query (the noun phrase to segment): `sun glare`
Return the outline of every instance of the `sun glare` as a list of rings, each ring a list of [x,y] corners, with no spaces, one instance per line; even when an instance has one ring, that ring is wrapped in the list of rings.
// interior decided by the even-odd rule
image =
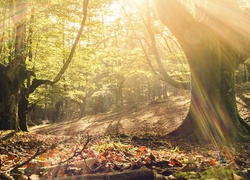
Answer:
[[[105,16],[105,23],[107,23],[108,24],[113,22],[117,19],[121,17],[123,9],[124,10],[127,12],[135,12],[143,5],[141,4],[145,4],[145,0],[135,0],[137,1],[131,0],[126,0],[124,1],[120,0],[116,0],[109,6],[109,10],[110,14],[107,16]],[[150,1],[151,3],[151,0]]]

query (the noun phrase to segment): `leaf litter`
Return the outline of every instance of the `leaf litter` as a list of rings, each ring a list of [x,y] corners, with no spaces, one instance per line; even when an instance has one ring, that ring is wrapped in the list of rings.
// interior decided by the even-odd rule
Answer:
[[[174,179],[250,179],[250,143],[245,143],[235,144],[231,147],[215,147],[211,145],[202,146],[189,144],[189,143],[164,136],[163,137],[148,135],[134,138],[117,136],[96,137],[92,137],[88,135],[71,137],[65,136],[42,135],[31,133],[0,132],[0,179],[53,179],[81,175],[118,172],[131,171],[144,167],[152,170],[155,174],[155,178]],[[159,147],[159,142],[156,140],[161,140],[163,145]],[[143,141],[144,137],[147,141]]]
[[[235,180],[246,179],[250,179],[250,142],[242,143],[233,143],[230,147],[222,146],[215,146],[211,144],[198,145],[179,139],[163,135],[146,134],[156,127],[154,124],[150,124],[146,129],[139,124],[131,125],[131,131],[126,126],[126,130],[118,132],[119,135],[109,136],[96,135],[91,137],[86,134],[87,131],[77,131],[70,122],[60,126],[56,125],[54,126],[50,125],[46,128],[42,127],[40,130],[29,133],[18,133],[11,131],[0,131],[0,179],[17,179],[21,180],[30,179],[47,179],[68,178],[80,175],[86,175],[129,171],[132,173],[139,169],[147,168],[154,172],[154,179],[158,180],[167,179],[175,179],[179,180],[184,179],[231,179]],[[171,103],[165,104],[163,103],[159,105],[155,104],[146,107],[147,112],[161,112],[153,115],[158,118],[157,127],[154,132],[167,132],[170,127],[166,122],[169,118],[177,120],[185,118],[181,116],[176,119],[171,112],[175,112],[176,108],[180,108],[185,115],[183,111],[189,107],[185,103],[180,107],[172,106],[176,103]],[[241,116],[245,119],[249,118],[249,106],[243,106],[242,102],[238,103]],[[130,114],[129,118],[125,118],[126,122],[132,118],[133,122],[141,118],[138,116],[131,116],[131,113],[125,113],[112,118],[112,116],[106,116],[113,121],[117,118],[121,119],[121,115]],[[56,134],[64,128],[68,124],[72,128],[60,135],[50,135],[47,130]],[[141,114],[145,114],[145,110],[140,110],[134,115]],[[78,126],[84,127],[85,120],[81,125],[71,121]],[[171,128],[177,128],[172,123]],[[128,135],[122,134],[129,131]],[[165,118],[165,114],[171,115]],[[101,130],[97,129],[98,133]],[[164,129],[160,128],[167,127]],[[160,120],[165,119],[165,121]]]

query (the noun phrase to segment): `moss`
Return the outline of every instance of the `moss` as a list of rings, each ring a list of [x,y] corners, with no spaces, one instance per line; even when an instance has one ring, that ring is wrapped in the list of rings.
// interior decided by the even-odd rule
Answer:
[[[210,179],[222,179],[220,178],[230,179],[232,178],[232,174],[236,172],[232,169],[228,167],[220,167],[218,168],[211,168],[202,172],[201,174],[200,172],[201,178],[201,180]]]
[[[232,168],[228,167],[213,167],[215,168],[210,168],[204,171],[197,173],[199,172],[177,172],[172,175],[177,178],[195,179],[205,180],[208,179],[213,179],[217,180],[222,179],[231,179],[233,173],[237,173]]]
[[[201,177],[200,176],[198,173],[194,172],[177,172],[173,174],[174,177],[179,178],[193,179],[197,179]]]

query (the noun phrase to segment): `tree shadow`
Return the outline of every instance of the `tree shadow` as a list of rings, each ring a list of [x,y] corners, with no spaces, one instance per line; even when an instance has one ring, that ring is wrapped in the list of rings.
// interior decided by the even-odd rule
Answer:
[[[248,109],[249,111],[250,109],[250,95],[248,96],[246,96],[243,94],[242,94],[237,97],[243,101],[243,103],[238,101],[236,102],[242,105],[243,107]]]
[[[74,120],[62,122],[53,123],[49,124],[42,125],[30,127],[29,129],[31,129],[31,132],[42,134],[47,134],[45,135],[54,134],[59,134],[64,131],[67,131],[68,127],[72,127],[71,126],[75,128],[75,126],[73,125],[77,124],[78,121],[80,121],[80,119],[74,119]]]
[[[159,102],[154,102],[136,105],[121,109],[114,112],[97,114],[98,115],[87,116],[79,120],[72,121],[68,122],[63,122],[56,124],[51,124],[45,125],[41,127],[33,127],[30,131],[39,134],[60,135],[73,136],[79,134],[84,134],[88,133],[89,135],[100,136],[123,134],[126,135],[136,135],[134,134],[142,135],[148,133],[156,134],[158,133],[162,134],[166,134],[177,128],[181,123],[185,117],[188,109],[189,103],[189,98],[184,99],[180,98],[174,99],[162,100]]]
[[[236,92],[237,96],[236,101],[237,101],[237,105],[239,112],[241,115],[241,117],[249,123],[250,123],[250,92],[250,83],[244,83],[236,86]]]

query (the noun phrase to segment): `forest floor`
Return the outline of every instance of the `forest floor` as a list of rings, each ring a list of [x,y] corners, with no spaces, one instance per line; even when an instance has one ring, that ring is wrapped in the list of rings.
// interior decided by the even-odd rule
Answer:
[[[124,109],[114,112],[100,114],[86,117],[82,119],[53,124],[48,124],[30,127],[28,133],[17,133],[9,131],[0,131],[0,179],[12,178],[35,179],[48,179],[61,178],[70,179],[69,176],[81,176],[85,179],[123,179],[127,180],[134,179],[158,179],[236,179],[250,179],[250,142],[240,143],[232,143],[230,147],[216,144],[202,145],[195,145],[186,141],[167,136],[167,134],[177,128],[186,116],[189,107],[190,99],[190,95],[183,96],[169,97],[168,99],[151,102],[147,104],[133,106],[128,109]],[[241,117],[250,123],[250,83],[237,86],[237,104]]]

